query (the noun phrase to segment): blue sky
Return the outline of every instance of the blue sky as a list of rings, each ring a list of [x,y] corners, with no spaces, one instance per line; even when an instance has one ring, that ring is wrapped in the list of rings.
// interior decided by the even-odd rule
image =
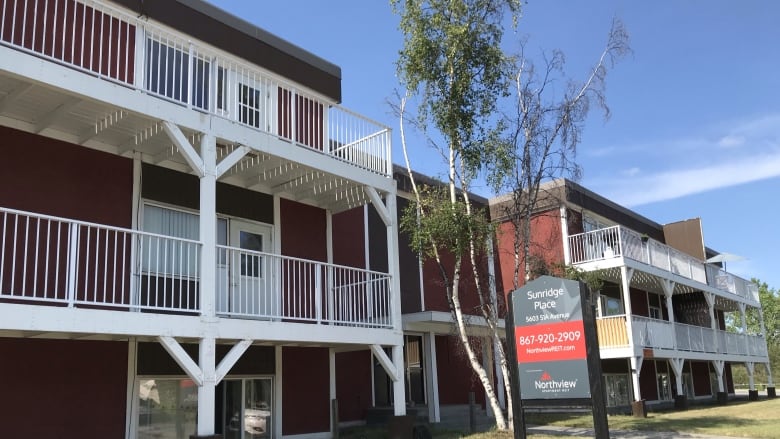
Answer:
[[[747,278],[756,277],[780,289],[780,262],[774,251],[780,244],[777,231],[780,220],[780,94],[780,2],[769,0],[744,1],[702,0],[645,2],[608,0],[586,2],[534,0],[525,6],[516,34],[507,33],[506,49],[515,49],[520,38],[528,37],[527,51],[562,49],[566,55],[568,75],[582,79],[601,51],[613,16],[618,16],[630,31],[633,53],[610,71],[607,80],[607,100],[613,115],[607,122],[595,112],[589,119],[577,154],[584,171],[583,185],[661,224],[696,217],[702,218],[705,243],[713,249],[743,256],[747,260],[728,263],[728,270]],[[287,0],[283,1],[211,0],[214,4],[342,67],[343,106],[399,130],[386,102],[397,86],[394,63],[403,39],[397,28],[398,21],[386,0]],[[439,173],[432,150],[417,147],[412,154],[413,167],[430,175]],[[394,139],[394,162],[402,161],[397,133]]]

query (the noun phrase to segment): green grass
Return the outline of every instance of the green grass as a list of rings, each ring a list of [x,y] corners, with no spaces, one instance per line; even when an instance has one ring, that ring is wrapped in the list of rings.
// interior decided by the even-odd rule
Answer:
[[[708,406],[694,407],[686,411],[650,412],[647,418],[637,418],[629,416],[615,415],[609,417],[609,429],[641,430],[648,431],[671,431],[750,438],[777,438],[780,434],[780,398],[753,402],[732,402],[724,406]],[[592,427],[592,416],[543,415],[528,415],[528,422],[532,424],[580,427]]]
[[[753,402],[741,401],[733,401],[724,406],[696,406],[686,411],[650,412],[647,418],[638,418],[621,415],[609,416],[609,430],[629,430],[682,432],[759,439],[780,437],[780,398]],[[570,415],[560,414],[550,415],[530,414],[526,416],[529,424],[592,428],[592,415]],[[459,438],[480,439],[509,439],[513,437],[511,433],[494,431],[470,435],[462,432],[449,430],[437,430],[434,425],[431,432],[435,439],[455,439]],[[382,439],[387,437],[386,429],[362,427],[342,432],[341,439]],[[561,436],[538,435],[530,434],[528,439],[560,439]]]

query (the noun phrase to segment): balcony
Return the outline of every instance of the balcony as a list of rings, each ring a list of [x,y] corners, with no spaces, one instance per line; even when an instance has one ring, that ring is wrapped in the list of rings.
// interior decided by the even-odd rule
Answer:
[[[571,263],[576,265],[600,261],[606,261],[622,257],[660,269],[709,286],[740,298],[758,302],[758,289],[755,284],[725,271],[719,267],[702,261],[664,244],[642,236],[636,232],[620,226],[614,226],[589,232],[569,236],[568,241]]]
[[[351,185],[344,178],[345,169],[386,177],[392,174],[390,129],[305,89],[235,57],[97,0],[0,0],[0,45],[33,56],[21,62],[10,61],[0,69],[0,112],[36,133],[43,132],[81,144],[111,145],[119,155],[134,150],[148,154],[152,162],[175,160],[185,165],[162,132],[160,121],[175,113],[170,104],[194,115],[206,114],[228,122],[219,127],[240,127],[246,131],[232,139],[226,136],[218,140],[231,148],[243,145],[259,149],[225,175],[238,174],[248,186],[250,180],[267,188],[291,182],[307,182],[315,193],[338,187],[336,198],[361,197],[359,185]],[[89,75],[99,81],[120,86],[99,91],[82,77],[48,87],[38,85],[64,76],[52,70],[54,64]],[[330,171],[321,165],[325,157],[348,167],[332,164]],[[30,60],[45,60],[52,68],[31,66]],[[188,132],[184,126],[185,135],[197,136],[197,129]],[[247,177],[247,165],[256,171]],[[302,152],[291,151],[288,145],[294,145]],[[361,203],[359,199],[346,207]]]
[[[217,246],[217,285],[210,287],[200,284],[200,255],[204,250],[200,242],[138,231],[0,208],[0,303],[26,304],[170,314],[199,315],[201,294],[216,294],[217,315],[222,317],[372,328],[392,328],[390,278],[388,274],[267,253],[255,252],[227,246]]]
[[[638,316],[632,316],[631,320],[633,335],[633,345],[640,348],[645,348],[700,353],[723,354],[766,358],[767,354],[767,348],[765,339],[759,336],[733,333],[709,328],[654,319]],[[629,347],[629,339],[626,326],[626,317],[622,315],[599,318],[596,322],[600,348],[622,348]]]

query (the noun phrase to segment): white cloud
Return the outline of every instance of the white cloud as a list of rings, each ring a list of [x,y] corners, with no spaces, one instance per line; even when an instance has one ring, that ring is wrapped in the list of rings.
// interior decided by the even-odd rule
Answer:
[[[618,190],[609,190],[604,183],[599,185],[607,189],[603,192],[611,192],[610,198],[619,203],[629,206],[633,206],[668,200],[702,192],[770,178],[780,177],[780,152],[749,156],[736,159],[729,157],[727,161],[705,167],[687,168],[662,171],[645,175],[639,178],[620,178],[608,182],[609,186]]]
[[[631,168],[623,170],[621,174],[627,177],[633,177],[639,174],[641,171],[639,167],[631,167]]]
[[[741,146],[745,143],[745,138],[740,136],[732,135],[728,135],[721,138],[718,142],[718,146],[725,148],[733,148]]]
[[[629,206],[633,206],[668,200],[703,192],[780,176],[780,113],[772,113],[729,123],[720,123],[716,130],[706,129],[707,133],[698,133],[680,138],[664,139],[650,139],[629,145],[624,149],[605,147],[601,151],[613,150],[613,153],[594,162],[601,177],[585,183],[616,202]],[[633,164],[641,162],[641,169]]]

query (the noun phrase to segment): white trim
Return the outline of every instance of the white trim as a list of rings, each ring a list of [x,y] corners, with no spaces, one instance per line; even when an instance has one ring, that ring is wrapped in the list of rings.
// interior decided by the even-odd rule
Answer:
[[[220,362],[217,366],[216,371],[216,384],[219,384],[226,376],[230,370],[252,344],[252,339],[246,339],[235,344]]]
[[[204,177],[207,173],[205,169],[205,160],[201,158],[183,134],[178,126],[172,122],[165,120],[162,123],[164,130],[170,139],[178,149],[180,153],[198,177]]]
[[[569,242],[568,223],[567,208],[565,205],[561,205],[560,210],[561,234],[562,242],[563,246],[564,260],[564,265],[571,265],[571,260]]]
[[[434,332],[428,332],[423,335],[423,344],[426,380],[426,401],[427,399],[429,421],[436,423],[441,421],[441,417],[440,402],[438,384],[438,369],[435,336]]]
[[[187,375],[191,379],[200,387],[203,386],[204,380],[204,374],[201,368],[189,355],[178,342],[173,337],[165,336],[159,336],[158,340],[165,350],[169,353],[172,358],[182,369]]]
[[[373,344],[370,347],[373,354],[390,378],[395,383],[402,379],[402,374],[399,374],[399,370],[393,362],[387,355],[381,345]]]

